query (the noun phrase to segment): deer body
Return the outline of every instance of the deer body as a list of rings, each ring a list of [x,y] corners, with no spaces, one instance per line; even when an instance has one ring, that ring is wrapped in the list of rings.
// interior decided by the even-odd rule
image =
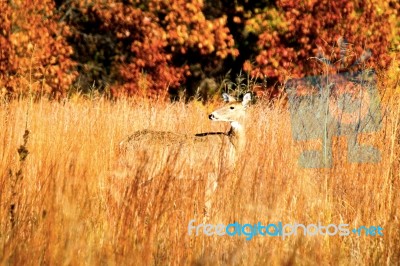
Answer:
[[[228,104],[214,111],[208,116],[211,121],[228,122],[232,126],[228,132],[209,132],[192,135],[180,134],[167,131],[155,131],[147,130],[137,131],[120,143],[120,151],[124,154],[125,160],[129,163],[138,158],[130,156],[137,154],[140,150],[149,149],[153,146],[156,152],[160,152],[159,156],[152,154],[152,158],[157,158],[155,164],[160,165],[160,168],[163,163],[168,163],[168,157],[170,152],[164,152],[169,149],[179,153],[173,163],[180,166],[189,164],[189,167],[181,167],[184,168],[201,167],[201,163],[210,156],[215,155],[218,157],[211,160],[214,165],[211,172],[208,172],[207,184],[205,197],[208,202],[206,209],[211,209],[211,198],[217,187],[218,174],[223,166],[226,169],[234,169],[240,153],[244,150],[246,142],[244,125],[246,110],[251,100],[251,94],[247,93],[244,97],[242,102],[237,100],[224,92],[223,99]],[[189,178],[184,172],[180,178]],[[162,171],[162,167],[157,170]]]
[[[129,152],[145,145],[155,145],[159,144],[167,146],[184,146],[203,145],[207,142],[214,142],[215,145],[221,144],[221,142],[226,142],[226,138],[228,139],[231,146],[237,152],[243,151],[246,142],[244,126],[246,109],[251,99],[251,94],[247,93],[244,97],[242,102],[238,101],[228,94],[224,93],[223,95],[224,101],[229,104],[221,108],[216,110],[209,115],[209,119],[213,121],[229,122],[232,126],[228,132],[212,132],[200,133],[193,135],[182,134],[166,131],[161,131],[143,130],[135,132],[120,143],[120,150],[124,152]]]

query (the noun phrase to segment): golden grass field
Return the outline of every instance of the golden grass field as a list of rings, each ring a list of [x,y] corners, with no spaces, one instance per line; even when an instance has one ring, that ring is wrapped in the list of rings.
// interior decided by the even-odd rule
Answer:
[[[388,78],[379,84],[386,87],[382,102],[382,110],[385,114],[381,130],[377,133],[363,134],[359,140],[364,144],[375,145],[381,152],[382,162],[361,164],[346,162],[346,137],[334,138],[333,146],[334,166],[327,169],[304,169],[298,166],[297,158],[303,150],[320,147],[319,141],[297,142],[292,139],[289,111],[286,104],[269,105],[261,100],[249,108],[247,123],[247,147],[234,171],[219,171],[219,184],[213,197],[213,204],[208,223],[214,224],[271,222],[336,224],[347,223],[351,226],[382,226],[384,236],[304,236],[300,234],[286,238],[256,236],[248,242],[244,237],[188,236],[188,222],[194,218],[199,225],[204,220],[204,197],[207,175],[214,170],[211,163],[219,154],[210,154],[206,145],[201,152],[205,159],[192,169],[184,169],[175,163],[177,157],[185,154],[171,153],[167,163],[158,168],[152,167],[158,163],[157,153],[150,149],[125,169],[118,161],[118,143],[125,137],[136,130],[147,129],[177,132],[184,134],[227,130],[230,126],[208,120],[208,115],[218,104],[152,102],[148,100],[121,100],[113,102],[102,99],[83,100],[79,98],[58,102],[24,99],[0,104],[0,256],[2,265],[183,265],[187,264],[226,265],[328,265],[394,265],[400,262],[400,156],[399,131],[400,104],[397,85]],[[23,137],[25,130],[29,130],[25,146]],[[175,178],[183,171],[188,178]]]

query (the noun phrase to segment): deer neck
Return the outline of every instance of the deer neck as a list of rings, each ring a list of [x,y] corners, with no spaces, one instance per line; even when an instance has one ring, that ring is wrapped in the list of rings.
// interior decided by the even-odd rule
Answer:
[[[245,131],[243,125],[242,125],[238,122],[235,121],[231,122],[231,127],[228,133],[228,134],[230,141],[235,148],[236,151],[240,151],[244,149],[246,139],[245,138]]]

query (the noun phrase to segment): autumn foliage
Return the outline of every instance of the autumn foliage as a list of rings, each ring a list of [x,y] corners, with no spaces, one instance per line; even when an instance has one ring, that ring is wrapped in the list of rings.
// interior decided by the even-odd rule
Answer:
[[[380,68],[387,67],[390,60],[388,49],[393,38],[393,29],[390,25],[390,19],[397,11],[389,7],[390,2],[386,2],[363,0],[349,1],[345,0],[331,1],[302,1],[280,0],[276,2],[276,7],[265,10],[247,21],[246,26],[247,31],[255,31],[258,35],[257,47],[258,53],[255,59],[255,65],[245,62],[245,69],[249,71],[254,75],[258,74],[271,78],[278,78],[281,82],[285,78],[284,74],[288,74],[288,68],[292,75],[299,76],[315,71],[315,65],[305,63],[309,57],[329,57],[330,61],[339,60],[344,60],[337,69],[350,67],[361,56],[364,50],[371,50],[374,56],[368,63],[368,67]],[[340,56],[343,48],[337,43],[343,36],[349,44],[345,49],[345,57]]]
[[[351,65],[368,49],[372,52],[372,58],[366,62],[366,67],[386,68],[391,60],[390,52],[398,53],[400,45],[399,32],[399,4],[392,0],[317,1],[313,0],[301,1],[287,0],[265,1],[213,1],[155,0],[145,1],[129,0],[123,1],[101,0],[50,0],[40,1],[36,0],[22,1],[1,1],[0,24],[0,88],[3,94],[8,93],[16,95],[37,93],[58,97],[77,90],[84,91],[92,89],[109,92],[114,96],[129,95],[141,95],[155,97],[184,92],[189,96],[194,94],[201,79],[221,77],[230,71],[232,77],[243,70],[255,78],[264,79],[271,86],[277,82],[282,82],[289,76],[302,76],[322,70],[309,57],[320,57],[326,54],[341,61],[339,69],[345,69]],[[342,50],[335,44],[341,35],[348,43],[346,57],[341,57]]]
[[[0,88],[12,93],[23,94],[30,92],[48,94],[52,96],[57,96],[64,93],[75,80],[76,74],[74,67],[76,64],[71,58],[73,51],[72,47],[67,43],[66,38],[70,33],[68,25],[59,21],[59,16],[56,11],[54,2],[50,0],[41,1],[37,0],[27,1],[21,0],[7,3],[2,2],[2,6],[0,14]]]

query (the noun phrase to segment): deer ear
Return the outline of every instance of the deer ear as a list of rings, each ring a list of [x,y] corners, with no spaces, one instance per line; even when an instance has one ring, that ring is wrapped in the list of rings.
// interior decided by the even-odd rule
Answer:
[[[242,105],[245,107],[247,107],[250,102],[251,102],[252,98],[251,93],[246,93],[243,98]]]
[[[225,102],[235,102],[236,100],[235,98],[226,93],[223,93],[222,96]]]

